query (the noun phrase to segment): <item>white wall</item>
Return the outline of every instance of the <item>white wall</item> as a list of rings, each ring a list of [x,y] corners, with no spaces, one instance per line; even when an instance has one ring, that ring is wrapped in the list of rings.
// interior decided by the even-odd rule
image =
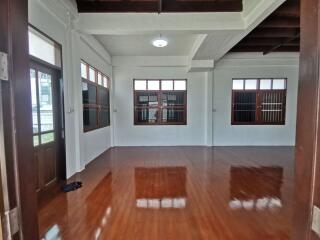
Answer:
[[[201,73],[187,73],[187,64],[179,58],[170,57],[167,62],[165,56],[155,59],[151,57],[113,57],[114,88],[115,108],[116,112],[114,116],[115,145],[119,146],[174,145],[241,146],[255,145],[259,146],[291,146],[295,144],[296,107],[297,103],[298,73],[298,54],[272,54],[265,56],[254,54],[229,54],[217,62],[213,72]],[[232,78],[242,78],[284,77],[288,78],[287,102],[286,111],[286,124],[279,126],[268,126],[264,125],[256,126],[247,126],[231,125],[231,106]],[[188,78],[188,126],[135,126],[133,122],[133,78]]]
[[[114,115],[114,121],[115,133],[114,140],[116,146],[134,146],[187,145],[205,145],[205,97],[204,93],[205,89],[205,73],[186,73],[186,67],[146,67],[124,66],[118,66],[113,68],[114,80],[114,86],[115,108],[117,112]],[[187,79],[188,102],[187,111],[187,126],[134,126],[133,86],[133,78],[140,78],[145,79],[149,78],[162,79]]]
[[[64,86],[65,114],[67,177],[71,176],[75,173],[84,169],[85,165],[111,146],[112,139],[111,128],[109,127],[93,131],[87,133],[83,133],[82,100],[82,93],[80,71],[80,60],[83,59],[94,66],[107,75],[112,77],[111,59],[109,53],[92,36],[82,34],[74,30],[72,22],[77,18],[76,9],[72,9],[72,6],[65,5],[63,1],[41,0],[29,0],[29,23],[36,27],[62,45],[63,74]]]
[[[293,146],[295,142],[296,114],[298,79],[298,56],[293,54],[271,54],[264,57],[252,54],[235,54],[226,57],[219,62],[214,70],[213,76],[214,80],[213,85],[213,107],[215,111],[213,114],[213,145],[217,146],[264,145],[286,145]],[[231,125],[231,100],[232,78],[265,78],[271,78],[284,77],[288,78],[287,87],[287,95],[286,118],[285,125],[278,126],[266,125],[255,126],[251,125],[245,126]]]

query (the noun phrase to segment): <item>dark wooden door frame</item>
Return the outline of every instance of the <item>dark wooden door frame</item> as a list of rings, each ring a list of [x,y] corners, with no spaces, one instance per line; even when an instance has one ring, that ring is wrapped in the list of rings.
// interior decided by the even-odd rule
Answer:
[[[5,113],[4,118],[4,123],[5,147],[8,179],[10,207],[18,206],[20,231],[15,239],[33,240],[38,239],[37,208],[37,200],[35,192],[36,181],[34,171],[32,136],[32,120],[30,112],[31,108],[31,96],[29,76],[28,32],[28,0],[0,0],[0,50],[7,53],[9,58],[9,81],[1,84],[3,107]]]
[[[66,180],[65,169],[66,165],[65,148],[65,143],[63,134],[64,128],[64,122],[65,122],[63,110],[63,82],[61,77],[62,71],[61,69],[58,69],[40,61],[38,59],[32,58],[30,61],[30,69],[34,69],[36,72],[40,72],[45,73],[51,75],[52,79],[52,98],[53,102],[54,124],[54,133],[55,137],[54,141],[46,144],[40,144],[34,148],[34,154],[37,155],[49,146],[53,144],[56,151],[56,181],[52,182],[48,185],[43,186],[40,189],[38,184],[37,186],[38,200],[38,208],[41,204],[50,200],[60,189],[59,185]],[[38,134],[34,135],[40,135],[44,133],[39,130]],[[39,181],[45,179],[39,177],[37,174]],[[40,173],[38,168],[36,167],[38,175]],[[37,163],[38,160],[35,156],[35,162]],[[40,121],[38,118],[38,124]],[[40,118],[40,115],[37,116]]]
[[[312,230],[313,206],[315,205],[320,206],[320,193],[319,189],[320,183],[320,142],[320,82],[319,75],[320,53],[320,33],[319,29],[320,25],[320,0],[301,0],[301,39],[300,62],[299,90],[298,97],[297,133],[296,148],[296,164],[295,175],[296,179],[295,190],[295,212],[293,220],[293,224],[292,239],[297,240],[312,240],[319,239]]]

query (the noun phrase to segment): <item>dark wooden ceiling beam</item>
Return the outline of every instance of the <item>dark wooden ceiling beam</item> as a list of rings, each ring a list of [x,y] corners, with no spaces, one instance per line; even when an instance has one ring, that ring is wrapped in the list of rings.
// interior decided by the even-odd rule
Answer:
[[[284,4],[279,7],[274,13],[273,16],[290,17],[297,17],[297,19],[300,15],[300,5],[298,0],[287,0]]]
[[[288,38],[293,37],[301,30],[298,28],[260,28],[258,27],[250,33],[247,37],[248,38],[258,38],[256,37],[267,38],[281,37]]]
[[[270,47],[276,46],[280,44],[282,44],[286,46],[299,46],[300,42],[300,40],[299,38],[295,38],[294,40],[287,42],[286,42],[288,38],[248,38],[246,39],[245,39],[238,44],[240,46],[272,46]]]
[[[295,41],[296,39],[300,38],[300,33],[295,36],[291,38],[286,39],[286,40],[281,43],[270,48],[265,51],[264,52],[263,54],[265,55],[277,50],[277,49],[282,47],[285,46],[289,45],[290,43]]]
[[[258,26],[260,27],[258,28],[299,28],[300,26],[300,20],[299,18],[279,17],[272,17],[274,16],[270,17]]]
[[[111,2],[93,1],[89,1],[77,0],[78,11],[81,13],[88,12],[95,12],[99,13],[110,12],[158,12],[159,6],[158,1],[137,2],[129,1],[124,2],[120,1],[116,2]]]
[[[162,0],[163,2],[163,11],[166,12],[241,12],[243,9],[242,1],[236,0],[229,0],[211,1],[207,1],[177,0]]]
[[[195,0],[161,0],[161,12],[241,12],[243,9],[242,0],[221,0],[217,1]],[[145,1],[141,0],[131,1],[124,0],[120,1],[101,1],[77,0],[78,10],[80,12],[146,12],[159,12],[159,0],[153,0]]]
[[[231,52],[264,52],[263,49],[269,49],[267,48],[271,46],[238,46],[238,45],[232,49]],[[274,52],[299,52],[299,47],[295,46],[282,46],[275,50]]]

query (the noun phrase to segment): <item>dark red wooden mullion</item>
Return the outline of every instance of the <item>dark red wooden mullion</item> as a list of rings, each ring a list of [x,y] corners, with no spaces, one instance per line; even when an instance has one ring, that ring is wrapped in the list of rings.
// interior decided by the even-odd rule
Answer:
[[[186,124],[187,124],[187,90],[185,90],[184,95],[184,116],[183,123]]]
[[[137,95],[135,89],[134,91],[135,85],[135,81],[134,79],[133,86],[133,94],[134,92],[133,96],[134,108],[134,125],[138,124],[137,123],[137,115],[136,111],[137,107],[137,100],[136,102]]]
[[[232,92],[232,98],[231,113],[231,124],[234,124],[235,123],[234,114],[235,109],[234,98],[235,91],[233,89]]]
[[[286,105],[287,91],[285,90],[283,90],[283,94],[282,105],[282,124],[285,124],[286,116]]]
[[[96,86],[96,103],[97,109],[98,109],[96,114],[97,116],[97,125],[99,129],[100,127],[100,110],[101,108],[99,100],[100,98],[100,92],[99,94],[98,86]],[[97,73],[95,70],[95,74],[96,82],[97,84]]]
[[[162,96],[162,91],[158,91],[158,113],[157,115],[158,119],[158,123],[162,124],[163,122],[163,111]]]
[[[162,111],[161,113],[162,107],[161,109],[162,103],[162,99],[159,97],[162,97],[162,95],[160,91],[157,91],[158,105],[157,112],[156,114],[157,120],[156,122],[160,124],[162,123]]]
[[[99,95],[98,87],[96,86],[95,85],[96,95],[96,99],[95,104],[97,109],[96,116],[96,120],[97,128],[99,128],[99,107],[98,103]],[[96,79],[96,71],[95,73],[95,81]]]
[[[95,76],[95,83],[99,85],[98,82],[98,70],[94,68]]]
[[[138,94],[135,94],[139,91],[134,90],[134,124],[137,125],[138,121],[138,111],[137,113],[138,107],[138,103],[137,98],[138,100]],[[135,83],[134,81],[133,90],[135,86],[134,87]]]
[[[39,77],[38,70],[34,69],[35,71],[36,88],[36,95],[37,107],[37,111],[38,133],[38,144],[39,142],[38,146],[41,145],[41,123],[40,108],[39,91],[39,79],[38,79]]]
[[[257,90],[256,95],[256,118],[255,122],[257,123],[261,123],[263,122],[262,119],[262,94],[260,90]]]

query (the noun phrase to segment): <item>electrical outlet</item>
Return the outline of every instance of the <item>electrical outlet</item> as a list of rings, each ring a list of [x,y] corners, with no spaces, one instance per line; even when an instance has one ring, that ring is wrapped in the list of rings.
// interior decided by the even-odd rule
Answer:
[[[9,80],[8,67],[8,55],[6,53],[0,52],[0,80],[8,81]]]
[[[312,225],[312,229],[319,237],[320,235],[320,209],[316,206],[314,206],[313,209],[313,214]]]

